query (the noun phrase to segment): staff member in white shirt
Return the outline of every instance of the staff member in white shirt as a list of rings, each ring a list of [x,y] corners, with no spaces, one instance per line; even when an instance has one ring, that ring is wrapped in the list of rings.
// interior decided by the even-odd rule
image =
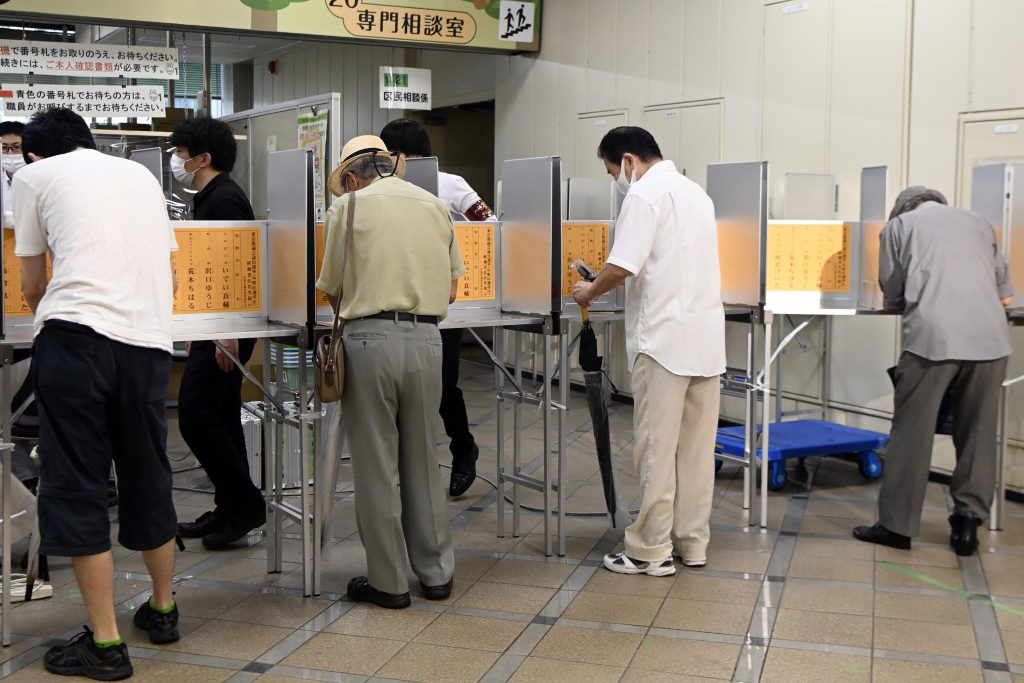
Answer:
[[[443,346],[442,371],[442,397],[439,411],[447,434],[450,439],[449,449],[452,454],[452,468],[449,485],[449,496],[456,497],[463,495],[475,481],[479,449],[470,430],[464,398],[459,386],[460,352],[463,335],[462,329],[446,329],[441,331]],[[462,177],[444,172],[438,172],[438,196],[446,205],[455,220],[497,221],[491,209]],[[398,119],[387,124],[382,130],[380,136],[389,151],[399,153],[408,158],[431,157],[432,153],[430,139],[425,129],[417,122],[407,119]]]
[[[685,567],[703,567],[706,561],[714,483],[714,446],[720,403],[719,375],[725,371],[725,320],[721,297],[716,223],[712,201],[700,186],[680,174],[672,161],[663,160],[657,143],[648,131],[634,126],[612,129],[599,144],[598,154],[620,191],[626,194],[616,226],[615,241],[606,265],[593,283],[578,282],[573,295],[582,307],[621,284],[626,284],[626,340],[634,397],[635,464],[641,484],[642,503],[638,517],[625,531],[625,552],[604,556],[604,567],[619,573],[664,576],[675,574],[673,554],[680,556]]]

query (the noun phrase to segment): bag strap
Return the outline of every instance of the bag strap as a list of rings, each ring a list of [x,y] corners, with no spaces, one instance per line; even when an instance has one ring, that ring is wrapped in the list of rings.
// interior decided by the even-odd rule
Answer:
[[[351,260],[354,237],[354,216],[355,192],[348,194],[348,204],[346,220],[346,234],[341,271],[341,278],[344,291],[344,275],[346,268]],[[343,290],[342,297],[338,298],[337,304],[334,308],[335,315],[332,326],[331,347],[332,345],[332,353],[336,344],[340,344],[340,332],[343,327],[343,322],[340,316],[340,309],[344,292]]]

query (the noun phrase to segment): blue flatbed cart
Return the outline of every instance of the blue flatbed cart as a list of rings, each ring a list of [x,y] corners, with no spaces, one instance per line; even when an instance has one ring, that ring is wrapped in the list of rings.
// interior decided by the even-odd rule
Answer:
[[[771,490],[781,490],[787,482],[786,459],[855,454],[859,457],[859,471],[866,479],[873,480],[882,475],[882,463],[877,451],[886,446],[889,440],[889,435],[818,420],[797,420],[771,423],[768,457]],[[719,429],[715,450],[716,456],[722,454],[742,457],[744,453],[744,426],[740,426]],[[716,458],[716,470],[721,468],[722,460]],[[762,448],[758,448],[757,455],[763,462]],[[757,434],[761,429],[758,424]]]

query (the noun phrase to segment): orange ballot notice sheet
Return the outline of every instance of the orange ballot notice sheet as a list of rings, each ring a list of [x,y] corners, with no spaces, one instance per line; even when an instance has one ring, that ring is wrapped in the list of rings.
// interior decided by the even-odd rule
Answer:
[[[7,316],[32,316],[33,314],[22,294],[21,264],[19,259],[15,254],[15,235],[13,230],[3,229],[3,277],[4,311]],[[47,266],[48,276],[52,277],[52,263],[47,255]]]
[[[597,273],[604,267],[609,251],[609,224],[605,222],[562,222],[563,296],[568,297],[572,296],[574,284],[582,279],[571,264],[576,260],[581,259]]]
[[[849,291],[851,286],[852,225],[840,222],[808,222],[771,221],[768,225],[767,289],[773,291],[803,291],[842,292]]]
[[[496,299],[496,249],[494,224],[482,222],[471,224],[460,223],[455,226],[461,254],[468,271],[458,282],[457,301],[483,301]]]
[[[315,228],[315,280],[319,279],[319,275],[324,261],[326,246],[325,223],[316,223]],[[317,289],[315,293],[316,299],[315,307],[332,307],[325,293]]]
[[[179,284],[174,303],[174,314],[259,312],[262,307],[263,284],[262,261],[262,231],[259,227],[245,228],[190,228],[175,229],[179,251],[174,253],[174,264]]]

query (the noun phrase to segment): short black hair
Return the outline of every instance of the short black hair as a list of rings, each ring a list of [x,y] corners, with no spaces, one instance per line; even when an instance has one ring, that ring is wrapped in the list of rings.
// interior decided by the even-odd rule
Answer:
[[[25,161],[30,162],[29,153],[42,157],[47,158],[74,151],[79,148],[96,149],[96,145],[88,125],[82,117],[69,108],[55,108],[35,113],[22,131],[22,148]]]
[[[639,157],[641,161],[648,162],[653,159],[662,157],[661,151],[653,136],[645,129],[633,126],[615,127],[605,135],[599,145],[597,153],[599,158],[614,164],[620,164],[624,153],[632,153]]]
[[[23,136],[25,125],[23,122],[15,121],[4,121],[0,123],[0,137],[13,134],[19,136]]]
[[[218,171],[230,173],[233,169],[237,156],[237,146],[232,129],[225,122],[207,117],[184,119],[176,125],[170,138],[170,143],[176,147],[186,147],[192,157],[209,152],[212,158],[211,166]]]
[[[407,119],[398,119],[389,123],[381,130],[380,137],[390,152],[401,152],[407,156],[414,156],[429,157],[433,156],[430,139],[426,131],[418,122]]]

